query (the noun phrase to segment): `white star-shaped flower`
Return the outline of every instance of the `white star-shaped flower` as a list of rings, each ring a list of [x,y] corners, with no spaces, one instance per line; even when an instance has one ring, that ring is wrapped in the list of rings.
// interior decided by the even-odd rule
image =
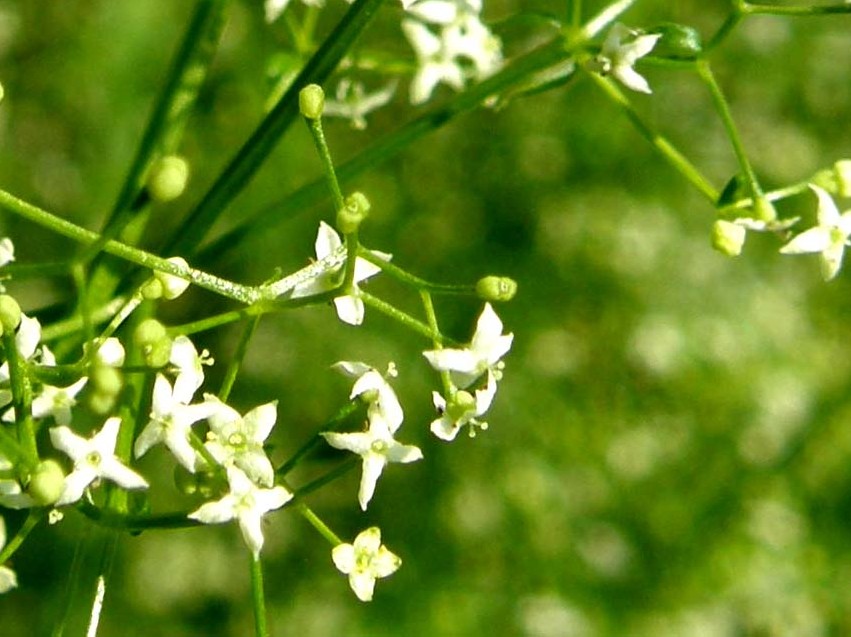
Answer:
[[[279,485],[272,488],[258,488],[243,471],[235,467],[228,467],[227,472],[230,492],[218,501],[206,503],[187,517],[208,524],[220,524],[237,518],[245,542],[256,559],[261,551],[264,541],[261,525],[262,517],[270,511],[278,509],[294,497],[285,487]]]
[[[403,422],[404,416],[403,411],[395,392],[392,387],[377,370],[361,362],[341,361],[334,364],[333,368],[351,377],[356,379],[349,397],[354,398],[365,394],[368,399],[368,419],[370,423],[380,421],[391,433],[395,433]],[[387,374],[395,377],[395,366],[391,363]]]
[[[470,345],[460,349],[448,348],[426,351],[424,355],[435,370],[452,372],[454,382],[461,388],[467,388],[484,373],[490,370],[498,381],[501,377],[501,358],[509,351],[513,341],[513,334],[502,335],[503,324],[489,303],[486,303],[480,316]]]
[[[364,602],[372,600],[375,582],[376,579],[386,577],[398,570],[401,565],[401,559],[386,548],[381,542],[381,533],[379,527],[371,527],[358,534],[353,544],[344,543],[336,546],[332,551],[332,559],[338,570],[349,576],[349,582],[350,586],[358,598]]]
[[[5,566],[0,565],[0,594],[5,593],[18,586],[16,573],[11,569]],[[4,518],[0,516],[0,551],[5,546],[7,539],[6,528]]]
[[[176,370],[176,375],[173,392],[174,399],[185,404],[190,403],[195,393],[203,384],[205,377],[203,369],[204,365],[212,365],[213,361],[208,350],[204,349],[199,354],[195,346],[187,336],[181,335],[173,339],[169,362]]]
[[[344,265],[326,272],[322,275],[313,279],[307,283],[297,285],[292,291],[291,298],[297,298],[315,295],[332,289],[339,285]],[[364,306],[362,300],[355,294],[339,296],[333,300],[339,318],[346,323],[356,326],[362,324],[364,316]],[[342,248],[342,240],[335,230],[325,222],[321,221],[315,242],[315,253],[318,260],[324,259]],[[355,263],[354,284],[357,289],[357,284],[379,273],[381,269],[365,259],[357,258]],[[390,261],[392,255],[373,250],[373,254],[384,260]]]
[[[216,460],[224,466],[235,466],[243,470],[253,482],[270,488],[274,482],[274,469],[262,446],[275,425],[277,414],[277,400],[258,406],[242,416],[234,409],[219,401],[218,407],[208,419],[210,427],[205,446]],[[218,400],[211,397],[207,397],[208,401]]]
[[[62,388],[48,385],[43,386],[41,393],[32,400],[32,416],[36,419],[41,419],[52,416],[57,424],[65,426],[70,425],[72,418],[71,408],[76,405],[76,395],[81,391],[88,381],[88,377],[82,377],[70,386]]]
[[[601,54],[592,62],[592,69],[602,74],[610,74],[628,88],[638,92],[648,93],[652,92],[645,78],[633,69],[636,61],[650,53],[662,34],[643,34],[620,23],[616,23],[610,30],[603,44]]]
[[[181,465],[191,472],[195,471],[197,454],[190,441],[191,425],[213,414],[217,407],[215,403],[206,400],[200,404],[188,405],[181,402],[167,379],[162,374],[157,374],[153,390],[150,420],[138,437],[134,445],[134,454],[136,458],[141,457],[154,445],[162,442],[166,445]]]
[[[75,502],[81,498],[86,488],[96,480],[107,479],[126,489],[140,489],[149,487],[147,481],[120,461],[114,454],[121,420],[117,416],[106,420],[101,430],[89,439],[84,439],[65,426],[50,428],[50,437],[54,447],[69,456],[74,463],[74,469],[65,479],[62,495],[56,503],[57,506]]]
[[[486,413],[492,403],[497,387],[493,373],[489,372],[485,388],[476,390],[473,395],[463,389],[456,392],[449,403],[437,392],[433,392],[433,403],[440,416],[431,423],[430,429],[435,436],[446,441],[452,441],[463,426],[470,426],[470,436],[475,435],[476,428],[484,430],[488,427],[487,423],[477,419]]]
[[[811,184],[810,187],[817,197],[818,201],[817,217],[818,225],[807,230],[796,236],[788,243],[781,248],[780,253],[787,254],[820,253],[820,260],[822,276],[827,281],[833,279],[841,268],[845,246],[849,244],[849,236],[851,236],[851,210],[841,214],[832,198],[826,191],[819,187]]]

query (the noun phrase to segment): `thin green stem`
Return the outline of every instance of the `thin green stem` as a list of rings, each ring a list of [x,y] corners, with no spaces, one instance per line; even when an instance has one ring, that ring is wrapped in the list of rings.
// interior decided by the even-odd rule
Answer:
[[[358,251],[358,256],[380,267],[384,273],[416,289],[434,294],[451,295],[476,295],[476,285],[468,284],[457,285],[434,283],[418,277],[408,272],[395,264],[380,257],[370,250],[361,245]]]
[[[84,322],[83,318],[79,313],[66,319],[55,322],[43,327],[42,332],[42,341],[45,342],[51,341],[79,331],[83,328]],[[89,319],[93,325],[100,324],[113,318],[128,301],[128,297],[123,296],[119,296],[92,311],[90,315]]]
[[[436,333],[440,332],[432,299],[430,293],[421,290],[420,294],[429,327]],[[449,398],[454,390],[449,371],[440,369],[439,374],[444,391],[444,395]],[[437,341],[433,341],[433,345],[435,349],[442,349],[442,344]]]
[[[321,117],[313,119],[304,118],[307,124],[316,148],[321,160],[327,184],[332,195],[335,210],[339,210],[343,208],[344,204],[342,192],[337,178],[333,161],[324,133]]]
[[[256,637],[268,637],[268,633],[263,579],[262,564],[259,555],[252,554],[250,565],[253,608],[255,619],[255,633]]]
[[[636,129],[663,157],[675,169],[705,197],[714,204],[718,197],[718,192],[692,163],[668,140],[646,122],[612,81],[595,73],[587,74],[602,91],[620,107]]]
[[[782,16],[810,16],[834,14],[847,14],[851,13],[851,7],[847,2],[839,4],[827,5],[787,6],[743,2],[742,11],[746,14],[750,15],[755,14],[766,14]]]
[[[427,325],[378,298],[367,293],[359,289],[359,296],[365,304],[370,306],[412,330],[424,336],[430,340],[445,344],[449,339],[441,334],[434,331]]]
[[[714,104],[732,145],[740,167],[754,199],[755,200],[762,198],[763,192],[756,175],[750,163],[734,121],[726,99],[712,72],[711,68],[707,60],[701,59],[696,62],[698,74],[707,86],[710,92]]]
[[[291,470],[309,453],[325,440],[320,435],[321,432],[331,431],[335,431],[345,423],[349,416],[356,412],[360,404],[357,400],[352,400],[339,409],[335,415],[321,426],[297,451],[276,470],[276,475],[283,477]]]
[[[35,427],[32,415],[32,389],[27,369],[26,361],[22,359],[18,350],[14,333],[4,332],[1,337],[9,369],[10,382],[12,395],[12,402],[15,412],[15,421],[18,431],[18,440],[30,469],[35,467],[39,461]]]
[[[17,532],[12,538],[0,551],[0,564],[4,563],[18,550],[32,530],[36,527],[38,523],[45,515],[45,509],[33,508],[29,512],[23,524]]]
[[[300,502],[296,504],[296,508],[302,516],[333,546],[336,546],[344,542],[305,504]]]
[[[229,396],[243,360],[247,352],[249,342],[255,333],[260,321],[261,316],[257,315],[249,319],[242,334],[235,353],[230,362],[226,371],[224,379],[218,395],[222,402],[227,402]]]
[[[735,7],[714,34],[709,39],[703,49],[703,55],[706,55],[710,51],[717,47],[725,39],[726,39],[736,26],[740,23],[743,18],[743,14]]]
[[[303,497],[315,491],[336,480],[347,473],[358,465],[360,461],[359,457],[354,456],[347,459],[341,463],[332,470],[294,491],[294,493],[297,498]]]

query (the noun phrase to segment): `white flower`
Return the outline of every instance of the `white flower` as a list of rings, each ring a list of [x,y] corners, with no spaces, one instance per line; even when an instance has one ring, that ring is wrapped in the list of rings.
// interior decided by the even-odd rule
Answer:
[[[190,441],[191,425],[213,414],[218,405],[207,400],[196,405],[187,405],[180,402],[169,381],[158,373],[154,383],[150,420],[136,440],[134,447],[134,454],[137,459],[145,454],[152,446],[161,442],[166,445],[181,465],[191,472],[196,470],[196,452]]]
[[[845,246],[849,244],[849,235],[851,235],[851,210],[840,214],[834,201],[826,191],[819,187],[811,184],[810,187],[818,198],[818,206],[817,215],[818,225],[796,236],[779,251],[784,254],[820,253],[820,260],[822,276],[827,281],[833,279],[840,269],[844,253]]]
[[[70,425],[72,418],[71,408],[76,405],[75,397],[81,391],[88,381],[88,377],[83,377],[71,385],[63,388],[47,385],[43,386],[41,393],[32,400],[32,416],[36,419],[41,419],[52,416],[57,424],[65,426]],[[8,413],[14,418],[13,409]]]
[[[270,487],[274,482],[274,469],[264,450],[263,445],[275,424],[277,415],[277,400],[259,406],[248,412],[244,417],[231,407],[218,401],[218,407],[208,419],[210,428],[205,445],[215,459],[224,466],[236,466],[244,471],[253,482]],[[206,397],[208,401],[218,400],[211,397]]]
[[[638,59],[650,53],[662,34],[641,34],[618,22],[610,30],[603,44],[600,55],[592,62],[591,69],[602,74],[610,74],[628,88],[638,92],[648,93],[652,92],[645,78],[635,71],[633,67]]]
[[[477,419],[486,413],[490,406],[496,393],[497,385],[493,373],[489,372],[485,388],[476,390],[474,396],[464,390],[456,391],[449,404],[438,392],[433,392],[433,403],[440,416],[431,423],[430,429],[434,435],[443,440],[448,441],[453,441],[459,430],[465,425],[470,427],[470,435],[474,437],[476,428],[484,430],[488,427],[487,423]]]
[[[227,472],[230,492],[218,501],[206,503],[187,517],[208,524],[217,524],[226,522],[236,518],[239,523],[244,540],[256,559],[259,555],[264,542],[261,526],[262,517],[270,511],[278,509],[294,497],[287,489],[280,485],[269,489],[258,488],[241,469],[228,467]]]
[[[501,43],[480,20],[481,3],[475,2],[452,2],[445,0],[427,0],[413,4],[408,13],[420,20],[403,20],[402,29],[413,47],[418,60],[418,68],[412,81],[409,100],[416,105],[427,101],[438,84],[443,83],[458,91],[462,90],[467,80],[481,80],[495,73],[502,65]],[[439,35],[427,27],[423,21],[438,26]]]
[[[441,371],[451,371],[453,379],[460,388],[468,387],[483,374],[490,370],[498,381],[501,377],[502,364],[500,360],[510,349],[513,339],[513,334],[502,335],[503,325],[490,304],[487,303],[477,322],[476,330],[469,346],[461,349],[447,348],[423,352],[425,356],[434,369]]]
[[[7,592],[18,585],[17,580],[17,576],[13,570],[5,566],[0,565],[0,594]],[[0,551],[6,545],[7,537],[4,518],[0,517]]]
[[[332,551],[332,559],[338,570],[349,576],[349,583],[356,596],[362,601],[371,601],[376,579],[386,577],[398,570],[401,565],[401,559],[386,548],[381,542],[380,528],[376,527],[371,527],[358,534],[353,544],[344,543],[336,546]]]
[[[72,503],[80,499],[88,486],[100,478],[107,479],[126,489],[140,489],[149,487],[147,481],[138,474],[123,464],[114,454],[121,420],[117,416],[106,420],[102,429],[90,439],[84,439],[65,426],[50,428],[50,437],[54,447],[69,456],[74,463],[74,469],[65,479],[62,495],[56,503],[57,506]]]
[[[293,290],[290,298],[298,298],[318,294],[335,288],[339,284],[345,261],[343,264],[306,283],[297,285]],[[364,306],[362,300],[355,294],[336,297],[334,302],[338,316],[342,321],[352,325],[361,325],[364,317]],[[331,226],[321,221],[315,243],[315,252],[318,260],[324,259],[343,247],[342,241],[336,231]],[[354,282],[356,289],[357,284],[379,273],[381,269],[365,259],[357,258],[355,263]],[[375,250],[373,254],[384,260],[389,261],[393,256]]]
[[[15,260],[13,243],[9,237],[0,238],[0,268]]]
[[[394,462],[401,463],[409,463],[423,458],[421,450],[415,446],[403,445],[396,441],[382,418],[370,421],[368,430],[364,432],[348,433],[325,432],[321,434],[332,447],[353,452],[362,457],[362,473],[358,497],[361,508],[365,510],[374,493],[377,481],[386,464]]]
[[[323,114],[330,117],[339,117],[349,119],[354,129],[361,130],[367,127],[366,116],[373,111],[387,104],[392,98],[396,90],[397,85],[395,81],[389,83],[382,88],[368,94],[363,83],[345,78],[340,80],[337,86],[334,99],[325,101]]]
[[[377,370],[361,362],[340,361],[334,364],[333,368],[351,377],[356,378],[349,397],[354,398],[366,393],[369,399],[368,416],[369,423],[381,421],[391,433],[395,433],[402,423],[404,416],[402,408],[393,388]],[[395,376],[395,366],[391,363],[388,370],[388,375]]]
[[[173,340],[171,349],[169,362],[176,368],[177,375],[175,380],[173,394],[176,401],[186,404],[190,403],[195,393],[202,385],[205,377],[203,369],[203,365],[212,365],[214,361],[211,357],[209,351],[205,349],[199,354],[191,340],[186,335],[180,335]]]

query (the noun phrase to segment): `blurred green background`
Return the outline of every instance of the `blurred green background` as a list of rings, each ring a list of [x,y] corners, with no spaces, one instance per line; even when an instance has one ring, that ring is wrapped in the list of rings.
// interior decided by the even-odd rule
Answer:
[[[393,253],[398,264],[433,281],[470,282],[487,273],[508,274],[521,284],[515,301],[497,308],[515,342],[486,433],[446,445],[428,433],[437,378],[420,354],[429,345],[372,311],[361,329],[345,327],[326,306],[265,317],[231,397],[240,411],[277,398],[280,416],[272,440],[277,461],[286,457],[345,401],[350,382],[328,370],[340,358],[399,367],[398,391],[407,414],[399,439],[422,447],[425,461],[387,469],[367,514],[356,507],[357,470],[310,498],[309,504],[344,538],[374,524],[405,565],[379,584],[372,604],[359,603],[331,562],[328,544],[291,511],[270,516],[264,558],[271,634],[322,636],[449,635],[761,637],[851,635],[851,417],[847,271],[827,286],[820,280],[816,258],[781,256],[775,236],[751,236],[741,258],[727,259],[709,248],[713,209],[662,161],[591,82],[571,86],[459,117],[389,163],[370,170],[347,187],[368,193],[374,212],[361,234],[368,246]],[[0,109],[0,187],[95,230],[113,203],[193,3],[130,0],[0,1],[0,78],[7,92]],[[711,58],[756,169],[768,189],[796,182],[851,154],[851,16],[795,19],[759,16],[746,20]],[[104,636],[247,636],[253,632],[246,552],[235,525],[122,537],[99,633]],[[286,43],[281,27],[264,25],[260,0],[234,2],[223,42],[182,146],[194,173],[186,196],[156,210],[148,245],[154,245],[199,198],[260,119],[269,90],[268,61]],[[70,511],[58,527],[40,528],[12,561],[22,585],[0,599],[0,634],[9,637],[49,634],[63,597],[74,547],[81,536],[99,537],[80,515]],[[639,111],[663,130],[720,188],[738,169],[706,91],[691,72],[642,65],[655,94],[634,97]],[[326,199],[209,266],[212,272],[255,283],[308,262],[318,221],[334,219]],[[305,127],[293,128],[215,230],[221,232],[322,174]],[[641,0],[624,20],[632,26],[681,21],[709,37],[727,14],[723,0]],[[415,115],[401,89],[391,107],[376,114],[362,133],[338,119],[325,128],[335,158],[344,161]],[[23,263],[67,258],[76,247],[6,213],[0,222]],[[70,279],[20,281],[10,288],[29,313],[69,297]],[[475,300],[438,299],[438,314],[446,331],[466,340],[482,305]],[[194,289],[164,316],[172,325],[234,306]],[[385,10],[363,40],[368,47],[404,51],[396,5]],[[492,21],[523,11],[563,11],[563,3],[487,1],[485,15]],[[368,291],[418,313],[417,295],[380,276]],[[232,355],[239,330],[233,326],[197,337],[223,363]],[[73,596],[68,635],[84,634],[89,581]],[[167,488],[172,464],[159,449],[139,465]],[[296,485],[332,467],[330,453],[296,472]],[[812,220],[814,198],[806,194],[780,209]],[[322,18],[332,25],[345,6],[330,0]],[[503,33],[509,54],[521,47],[510,27]],[[221,364],[210,371],[210,392],[221,382]],[[3,511],[12,530],[22,518]],[[588,16],[603,5],[587,1]]]

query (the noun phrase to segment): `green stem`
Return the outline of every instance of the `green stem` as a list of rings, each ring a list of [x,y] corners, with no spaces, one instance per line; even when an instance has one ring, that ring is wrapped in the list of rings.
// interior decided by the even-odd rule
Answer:
[[[725,97],[712,72],[709,63],[705,59],[701,59],[696,62],[696,67],[699,75],[709,89],[714,104],[720,116],[725,129],[732,145],[740,167],[751,191],[754,200],[762,198],[763,192],[756,175],[749,161]]]
[[[475,285],[465,284],[458,285],[434,283],[418,277],[410,273],[396,265],[378,256],[368,249],[361,245],[358,251],[358,256],[380,267],[384,273],[416,289],[434,294],[455,295],[476,295]]]
[[[34,423],[32,415],[32,388],[28,374],[26,361],[21,358],[18,350],[14,333],[4,332],[1,337],[9,368],[10,381],[16,424],[18,431],[18,440],[29,468],[33,468],[38,464],[39,460]]]
[[[334,547],[344,542],[304,503],[298,503],[296,507],[300,514]]]
[[[424,336],[430,340],[441,343],[445,343],[449,340],[441,334],[432,330],[429,326],[376,297],[373,296],[360,289],[358,294],[365,304],[370,306],[414,331]]]
[[[29,534],[35,527],[45,514],[46,509],[32,508],[29,512],[23,524],[12,539],[0,550],[0,564],[6,562],[21,546]]]
[[[607,78],[602,77],[595,73],[588,73],[589,76],[600,89],[620,107],[636,129],[666,160],[675,169],[705,197],[714,204],[719,195],[717,191],[694,165],[668,140],[644,121],[621,91]]]
[[[432,300],[431,295],[424,291],[421,291],[420,294],[429,326],[435,333],[439,333],[439,328]],[[449,398],[454,390],[449,371],[445,370],[440,370],[439,374],[444,391],[444,395]],[[433,345],[435,349],[442,349],[442,344],[437,341],[433,341]]]
[[[261,316],[257,315],[250,319],[244,329],[237,347],[237,349],[229,364],[220,390],[218,396],[223,403],[227,401],[243,360],[247,352],[248,344],[255,333],[260,321]]]
[[[809,16],[833,14],[844,14],[851,13],[851,7],[847,2],[839,4],[816,6],[782,6],[766,4],[749,3],[745,2],[742,7],[742,11],[746,14],[766,14],[782,16]]]
[[[341,477],[360,464],[360,457],[352,456],[341,463],[332,470],[295,490],[294,495],[298,498],[303,497],[319,489]]]
[[[300,460],[325,440],[320,436],[320,432],[335,431],[345,423],[347,418],[357,410],[360,402],[353,400],[347,403],[342,407],[338,411],[330,420],[326,422],[286,461],[275,471],[277,475],[283,477],[300,462]]]
[[[356,0],[337,26],[307,63],[292,85],[222,172],[219,177],[201,201],[180,226],[167,244],[166,253],[179,254],[189,253],[200,245],[206,233],[213,225],[225,208],[246,186],[298,115],[298,94],[303,87],[312,83],[321,84],[334,70],[376,13],[384,0]]]
[[[42,329],[42,342],[48,342],[79,331],[83,328],[84,320],[82,316],[78,314],[76,315],[50,324]],[[127,297],[119,296],[91,312],[89,319],[93,325],[102,323],[114,317],[128,301]]]
[[[262,564],[259,555],[252,555],[250,564],[252,596],[253,605],[255,620],[255,633],[256,637],[268,637],[268,633],[263,582]]]
[[[734,7],[733,11],[730,13],[715,33],[710,38],[704,47],[703,56],[718,46],[733,30],[743,19],[743,15],[738,7]]]
[[[332,194],[334,209],[339,210],[343,208],[344,202],[342,192],[336,174],[334,165],[323,129],[321,117],[313,119],[309,119],[305,118],[312,136],[315,146],[320,157],[328,186]]]

